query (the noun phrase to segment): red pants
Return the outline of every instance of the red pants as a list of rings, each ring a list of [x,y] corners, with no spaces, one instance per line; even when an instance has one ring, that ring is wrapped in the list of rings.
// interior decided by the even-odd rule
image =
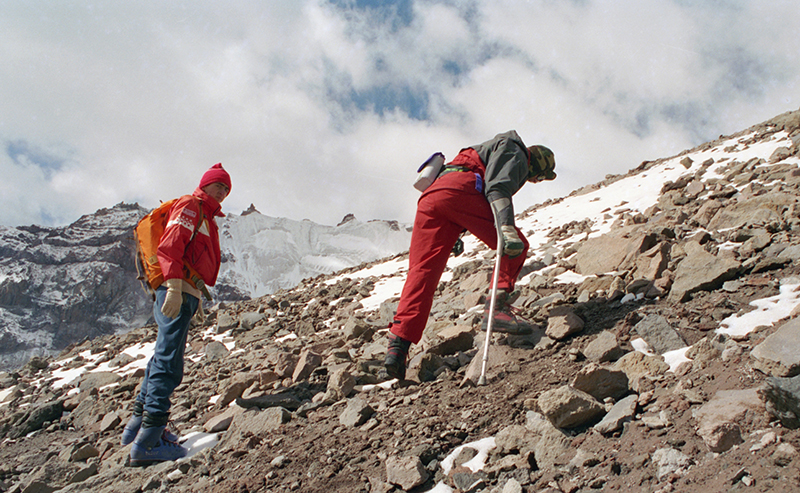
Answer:
[[[434,294],[452,249],[460,233],[466,229],[492,249],[497,248],[497,234],[490,205],[483,193],[475,189],[476,176],[470,172],[451,172],[439,178],[423,194],[419,201],[413,227],[409,255],[409,272],[403,288],[395,320],[391,328],[392,333],[416,344],[420,340],[432,306]],[[499,289],[513,291],[515,283],[525,261],[529,243],[517,227],[518,234],[524,245],[522,254],[514,258],[504,256],[501,260],[498,284]]]

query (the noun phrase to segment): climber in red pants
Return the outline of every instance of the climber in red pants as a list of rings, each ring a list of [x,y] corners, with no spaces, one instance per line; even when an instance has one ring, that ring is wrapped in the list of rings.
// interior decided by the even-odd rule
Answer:
[[[492,207],[497,211],[503,237],[505,259],[501,262],[493,326],[495,331],[520,334],[530,332],[530,326],[517,320],[510,311],[515,283],[526,258],[528,243],[520,230],[514,224],[514,213],[511,198],[527,181],[534,182],[555,179],[555,163],[552,151],[543,146],[526,147],[514,130],[495,136],[492,140],[464,149],[442,169],[435,181],[425,190],[419,200],[413,228],[409,256],[409,271],[394,320],[390,326],[389,345],[385,362],[389,377],[403,379],[405,375],[407,355],[411,343],[419,343],[431,309],[434,294],[452,249],[462,231],[467,230],[494,250],[497,246],[497,235]],[[486,300],[483,325],[485,331],[489,305],[491,300]]]

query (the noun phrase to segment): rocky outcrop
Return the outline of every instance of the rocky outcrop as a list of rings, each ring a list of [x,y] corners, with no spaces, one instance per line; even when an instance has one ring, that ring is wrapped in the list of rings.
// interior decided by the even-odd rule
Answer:
[[[20,227],[1,229],[0,234],[0,262],[5,274],[0,285],[0,337],[7,343],[0,345],[0,368],[13,368],[21,365],[33,355],[48,354],[86,338],[91,338],[126,330],[133,324],[146,323],[148,301],[139,284],[133,259],[133,244],[132,227],[146,211],[137,205],[119,204],[112,208],[99,210],[95,214],[83,216],[71,225],[61,228]]]

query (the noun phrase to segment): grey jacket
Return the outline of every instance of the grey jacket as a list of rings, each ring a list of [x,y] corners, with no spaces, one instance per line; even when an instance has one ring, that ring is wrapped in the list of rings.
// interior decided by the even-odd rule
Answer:
[[[472,147],[478,154],[486,167],[484,192],[488,200],[498,211],[501,225],[514,225],[514,213],[511,198],[527,181],[529,172],[528,167],[529,156],[527,148],[515,130],[496,135],[493,139]]]

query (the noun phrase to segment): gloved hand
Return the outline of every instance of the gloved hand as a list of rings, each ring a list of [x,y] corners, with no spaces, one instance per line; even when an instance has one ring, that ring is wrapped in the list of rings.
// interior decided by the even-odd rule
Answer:
[[[512,225],[501,225],[501,231],[503,238],[503,253],[511,258],[519,256],[523,252],[524,245],[517,232],[515,227]]]
[[[183,301],[182,292],[182,279],[174,278],[165,281],[164,284],[167,287],[167,291],[165,299],[161,309],[162,314],[171,319],[177,318],[180,313],[181,307]]]

